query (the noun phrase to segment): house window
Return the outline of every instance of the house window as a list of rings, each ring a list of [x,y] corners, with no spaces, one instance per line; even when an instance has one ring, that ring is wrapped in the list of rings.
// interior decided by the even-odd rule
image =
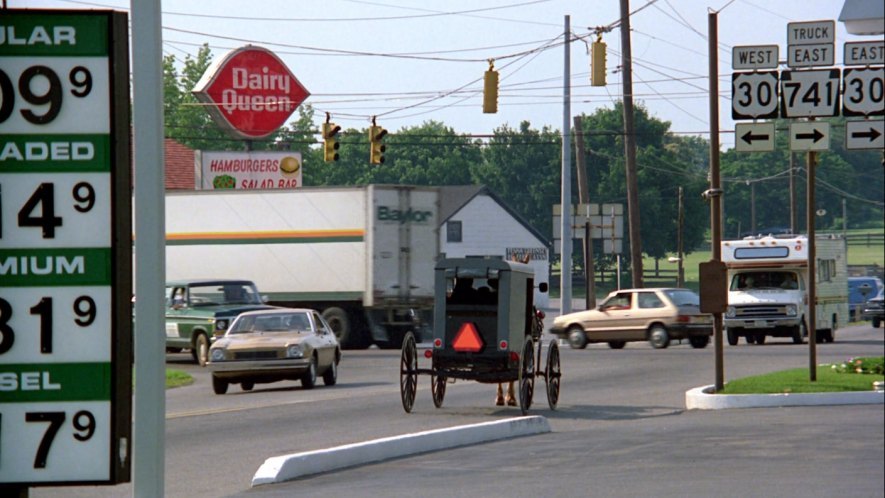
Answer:
[[[446,225],[447,225],[447,242],[462,242],[462,221],[448,221]]]

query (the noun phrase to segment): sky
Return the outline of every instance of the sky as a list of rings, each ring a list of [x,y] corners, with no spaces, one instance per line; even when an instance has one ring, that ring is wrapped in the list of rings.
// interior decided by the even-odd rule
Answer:
[[[260,45],[276,53],[309,91],[318,126],[329,112],[333,121],[345,128],[366,128],[373,117],[391,132],[435,120],[459,133],[486,136],[505,125],[514,129],[527,120],[536,130],[546,126],[559,131],[572,116],[612,107],[622,96],[620,0],[448,0],[440,3],[417,0],[334,0],[312,1],[259,0],[162,0],[162,51],[182,61],[206,42],[216,58],[247,44]],[[787,26],[790,22],[836,20],[836,67],[842,64],[842,44],[847,41],[875,41],[875,37],[850,35],[838,19],[844,0],[630,0],[630,12],[634,104],[644,106],[653,118],[670,122],[672,133],[709,137],[708,13],[718,12],[720,143],[725,150],[734,144],[731,102],[732,46],[779,45],[782,60],[786,58]],[[8,8],[105,9],[129,10],[129,0],[6,0]],[[601,27],[608,50],[606,87],[589,86],[589,47]],[[482,78],[492,58],[500,80],[497,114],[482,113]],[[570,114],[565,114],[563,89],[566,73],[571,85]],[[566,15],[570,23],[569,66],[566,72],[564,38]]]

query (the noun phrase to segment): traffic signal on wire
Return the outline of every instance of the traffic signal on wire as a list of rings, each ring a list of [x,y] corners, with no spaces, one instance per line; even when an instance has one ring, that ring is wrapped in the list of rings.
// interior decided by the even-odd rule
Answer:
[[[606,86],[606,44],[601,39],[601,34],[598,39],[591,44],[591,86]]]
[[[386,147],[382,141],[388,132],[380,126],[374,124],[369,127],[370,155],[370,164],[384,164],[384,154]]]
[[[340,146],[337,137],[341,127],[328,121],[322,124],[322,130],[324,142],[324,147],[323,154],[325,162],[329,162],[338,161],[339,157],[338,150]]]
[[[484,74],[483,110],[483,113],[497,113],[498,89],[498,73],[495,69],[494,71],[493,60],[489,59],[489,68]]]

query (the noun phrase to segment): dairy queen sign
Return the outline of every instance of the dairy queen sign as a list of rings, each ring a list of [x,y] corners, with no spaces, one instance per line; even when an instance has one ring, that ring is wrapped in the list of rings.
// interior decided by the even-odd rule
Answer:
[[[280,128],[299,105],[308,97],[309,93],[276,55],[270,51],[261,47],[249,45],[232,51],[212,64],[192,91],[200,101],[208,104],[207,109],[217,124],[237,138],[250,139],[266,137]]]

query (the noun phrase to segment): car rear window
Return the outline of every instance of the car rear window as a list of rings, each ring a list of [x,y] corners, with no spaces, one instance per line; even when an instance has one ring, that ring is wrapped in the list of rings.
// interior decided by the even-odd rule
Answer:
[[[664,291],[664,292],[674,305],[679,306],[699,306],[699,296],[693,291],[685,289],[672,289]]]

